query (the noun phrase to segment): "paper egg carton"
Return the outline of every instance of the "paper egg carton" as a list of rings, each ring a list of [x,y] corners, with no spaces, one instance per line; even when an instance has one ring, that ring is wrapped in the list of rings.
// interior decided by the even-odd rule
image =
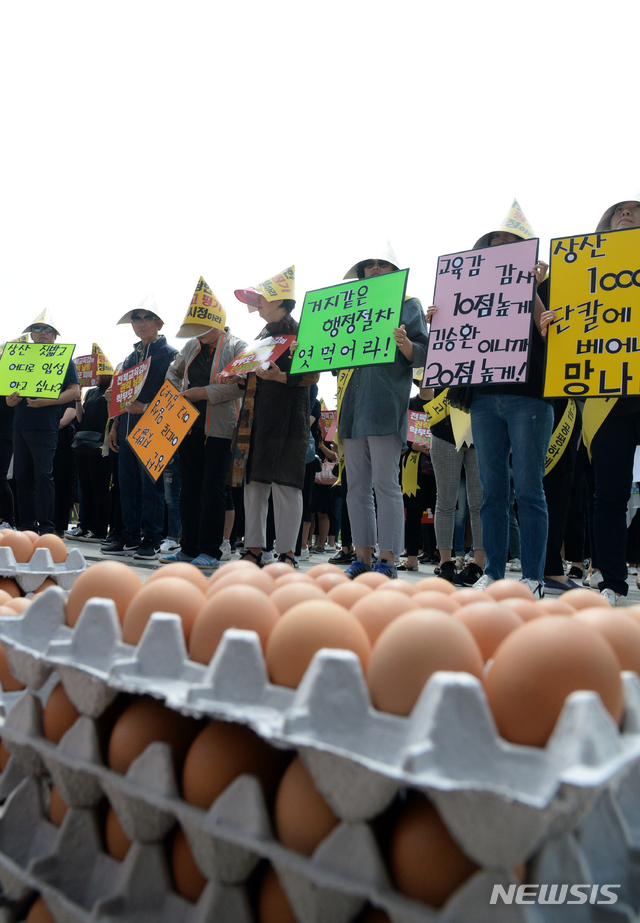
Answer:
[[[625,674],[626,710],[622,734],[594,693],[579,692],[569,696],[551,739],[545,749],[511,745],[498,736],[481,684],[469,674],[437,673],[427,683],[410,717],[400,717],[373,710],[357,656],[344,650],[323,650],[316,654],[297,691],[271,685],[256,633],[229,629],[208,667],[189,661],[179,618],[173,614],[155,613],[136,647],[122,643],[118,617],[112,601],[89,600],[74,630],[64,624],[64,594],[52,587],[19,618],[0,618],[0,636],[14,674],[33,689],[39,687],[55,666],[71,701],[81,713],[96,718],[119,691],[153,695],[183,713],[246,723],[276,746],[298,750],[323,795],[341,820],[365,821],[379,814],[405,785],[426,792],[465,851],[482,866],[510,867],[532,855],[546,839],[572,829],[590,807],[601,788],[640,759],[640,682],[635,674]]]
[[[87,566],[86,561],[78,549],[70,550],[66,562],[55,564],[48,548],[39,548],[35,549],[29,562],[25,563],[17,563],[12,548],[2,546],[0,550],[0,577],[7,577],[14,578],[22,591],[26,594],[35,592],[48,576],[64,590],[69,590],[79,575]]]

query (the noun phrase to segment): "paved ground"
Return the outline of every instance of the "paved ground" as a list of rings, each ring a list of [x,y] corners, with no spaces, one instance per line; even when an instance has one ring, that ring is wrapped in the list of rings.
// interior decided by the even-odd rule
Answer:
[[[76,548],[81,552],[89,564],[109,559],[106,555],[100,554],[100,545],[91,543],[72,541],[65,538],[65,543],[69,549]],[[161,566],[153,562],[143,562],[130,557],[116,557],[115,560],[123,561],[132,567],[144,581],[149,574]],[[398,579],[412,582],[416,582],[426,577],[434,575],[434,565],[428,565],[420,564],[418,572],[408,572],[400,573]],[[327,553],[323,554],[313,554],[308,562],[300,562],[299,572],[304,572],[314,565],[328,561],[332,554]],[[640,603],[640,591],[636,586],[636,575],[628,577],[629,591],[628,598],[630,603]],[[522,575],[518,573],[506,573],[509,579],[518,580]],[[240,555],[234,554],[231,560],[238,560]],[[336,565],[336,569],[345,569]]]

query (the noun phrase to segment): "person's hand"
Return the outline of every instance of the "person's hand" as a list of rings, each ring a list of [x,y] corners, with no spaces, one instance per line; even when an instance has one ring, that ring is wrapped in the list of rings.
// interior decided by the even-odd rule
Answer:
[[[145,411],[145,405],[142,401],[136,400],[125,403],[125,410],[129,413],[136,415],[142,415]]]
[[[282,372],[274,362],[270,361],[267,369],[262,368],[256,369],[256,375],[260,378],[265,380],[278,381],[282,383],[286,383],[286,373]]]
[[[116,453],[120,452],[119,451],[118,440],[118,427],[113,425],[110,429],[107,442],[110,449]]]
[[[104,398],[106,401],[108,405],[110,405],[113,388],[112,384],[105,390],[104,394]]]
[[[408,343],[408,337],[407,337],[405,325],[404,324],[399,327],[394,328],[393,333],[394,338],[396,343],[399,348],[401,348]]]
[[[193,387],[184,391],[181,396],[192,403],[201,402],[199,401],[207,400],[208,396],[205,387]]]
[[[534,266],[533,271],[536,277],[536,282],[539,286],[545,278],[548,270],[548,264],[540,259]]]
[[[289,349],[289,357],[292,358],[296,349],[299,347],[299,343],[295,340],[290,344]]]
[[[239,375],[232,375],[225,372],[217,373],[214,379],[214,383],[219,384],[236,384],[244,380],[245,376],[241,374]]]
[[[43,407],[50,406],[48,399],[38,398],[27,398],[26,401],[28,407],[35,408],[39,408]]]
[[[6,402],[8,406],[15,407],[22,399],[19,392],[15,391],[6,397]]]
[[[543,337],[545,337],[547,333],[547,330],[550,324],[557,322],[558,319],[556,315],[556,310],[552,311],[543,311],[540,316],[540,332]]]
[[[434,305],[430,305],[427,309],[425,314],[425,318],[426,322],[430,322],[431,317],[437,312],[438,308]]]
[[[325,456],[328,461],[337,462],[339,459],[338,453],[332,450],[325,449]]]

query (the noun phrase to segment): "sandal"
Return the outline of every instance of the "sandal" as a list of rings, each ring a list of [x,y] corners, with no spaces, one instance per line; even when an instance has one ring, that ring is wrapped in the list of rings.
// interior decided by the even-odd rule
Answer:
[[[419,565],[412,566],[405,562],[399,564],[396,569],[399,571],[419,571]]]
[[[245,550],[240,556],[240,560],[248,560],[250,564],[253,558],[253,562],[260,568],[264,567],[264,564],[262,552],[261,550],[257,555],[249,549],[245,549]]]
[[[293,568],[298,568],[298,562],[296,561],[294,556],[286,553],[281,553],[278,557],[278,563],[283,563],[290,564]]]

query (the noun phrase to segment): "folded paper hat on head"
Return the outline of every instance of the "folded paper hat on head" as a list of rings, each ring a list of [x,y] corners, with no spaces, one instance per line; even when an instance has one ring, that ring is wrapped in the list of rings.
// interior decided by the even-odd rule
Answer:
[[[627,202],[636,202],[640,203],[640,193],[637,192],[626,198],[621,198],[614,204],[605,211],[597,226],[596,231],[599,232],[609,230],[614,211],[620,205]]]
[[[475,244],[473,249],[477,249],[491,246],[491,240],[494,235],[500,233],[508,233],[524,240],[532,239],[536,236],[533,230],[516,199],[514,199],[511,206],[508,211],[500,226],[482,236]]]
[[[261,295],[269,302],[280,300],[295,300],[295,266],[291,265],[280,273],[253,287],[235,290],[236,297],[242,302],[248,305],[250,312],[255,312],[259,307],[258,296]]]
[[[400,268],[399,261],[391,244],[388,240],[382,247],[379,243],[370,248],[368,255],[354,264],[345,275],[343,279],[357,279],[363,277],[359,271],[363,264],[369,260],[390,263],[396,271]]]
[[[114,368],[98,344],[94,342],[92,346],[92,355],[97,355],[97,375],[114,375]]]
[[[160,322],[162,326],[164,324],[164,320],[160,317],[154,297],[151,293],[138,305],[124,314],[117,323],[119,325],[130,323],[133,315],[138,314],[153,314]]]
[[[201,336],[207,333],[212,329],[224,330],[226,325],[226,311],[201,275],[186,315],[179,330],[175,335],[179,338],[184,338]]]
[[[23,329],[23,334],[28,334],[33,326],[38,324],[52,327],[57,337],[61,335],[54,322],[50,311],[48,308],[44,308],[30,324]]]

